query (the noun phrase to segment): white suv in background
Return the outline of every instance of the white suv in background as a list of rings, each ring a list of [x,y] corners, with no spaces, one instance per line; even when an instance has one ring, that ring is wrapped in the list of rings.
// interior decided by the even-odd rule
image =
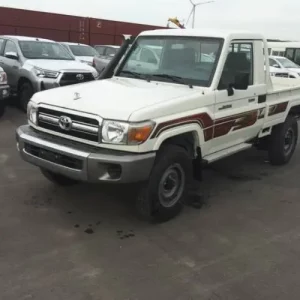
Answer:
[[[269,58],[269,62],[270,68],[272,68],[280,72],[283,71],[288,72],[290,78],[300,78],[300,66],[296,64],[287,58],[282,56],[270,56]]]
[[[83,63],[85,63],[91,66],[93,65],[93,60],[94,56],[98,55],[98,53],[94,48],[90,46],[85,44],[75,43],[65,42],[60,43],[62,44],[75,59]]]

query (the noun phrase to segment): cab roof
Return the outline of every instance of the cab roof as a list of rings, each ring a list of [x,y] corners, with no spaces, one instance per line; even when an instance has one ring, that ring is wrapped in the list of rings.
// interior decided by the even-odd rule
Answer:
[[[14,35],[3,35],[0,37],[7,38],[20,41],[34,41],[51,42],[55,42],[55,41],[47,39],[45,39],[37,37],[20,36]]]
[[[260,40],[264,39],[263,35],[247,31],[229,30],[225,30],[219,29],[221,30],[203,29],[156,29],[158,30],[145,31],[140,34],[140,36],[177,36],[200,37],[204,37],[229,39],[233,39],[254,40],[252,39]]]
[[[82,46],[86,46],[91,47],[89,45],[85,44],[70,42],[60,42],[61,44],[72,45]]]

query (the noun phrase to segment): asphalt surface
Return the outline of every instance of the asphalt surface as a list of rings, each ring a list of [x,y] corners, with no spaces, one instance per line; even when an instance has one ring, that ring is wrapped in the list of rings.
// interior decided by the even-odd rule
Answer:
[[[17,126],[25,123],[25,115],[13,108],[9,108],[0,123],[0,300],[40,299],[45,300],[112,300],[151,300],[155,299],[174,300],[219,300],[300,299],[300,206],[299,195],[300,151],[299,146],[289,165],[282,167],[269,166],[265,153],[251,150],[214,164],[204,174],[204,181],[201,185],[201,198],[203,205],[200,209],[186,207],[181,215],[168,223],[153,225],[141,222],[135,217],[132,205],[134,191],[128,186],[81,185],[65,188],[55,186],[42,177],[38,169],[22,161],[15,148],[15,130]]]

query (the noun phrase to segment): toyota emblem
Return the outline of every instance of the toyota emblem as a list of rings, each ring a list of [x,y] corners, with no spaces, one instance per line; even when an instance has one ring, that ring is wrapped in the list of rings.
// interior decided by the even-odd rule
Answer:
[[[66,116],[61,116],[59,119],[58,123],[59,123],[60,128],[66,131],[70,131],[72,127],[72,119],[70,117]]]
[[[84,75],[82,74],[77,74],[76,76],[77,80],[81,81],[84,80]]]

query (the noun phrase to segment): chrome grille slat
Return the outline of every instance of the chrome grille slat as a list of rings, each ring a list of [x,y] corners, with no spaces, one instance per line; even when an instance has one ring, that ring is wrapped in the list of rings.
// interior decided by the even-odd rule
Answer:
[[[79,115],[75,115],[73,112],[71,113],[60,112],[56,110],[49,109],[43,108],[38,108],[38,126],[52,131],[79,138],[97,142],[99,141],[99,121],[95,118],[83,117]],[[61,116],[69,116],[72,120],[72,125],[69,130],[65,130],[60,127],[59,120]]]

